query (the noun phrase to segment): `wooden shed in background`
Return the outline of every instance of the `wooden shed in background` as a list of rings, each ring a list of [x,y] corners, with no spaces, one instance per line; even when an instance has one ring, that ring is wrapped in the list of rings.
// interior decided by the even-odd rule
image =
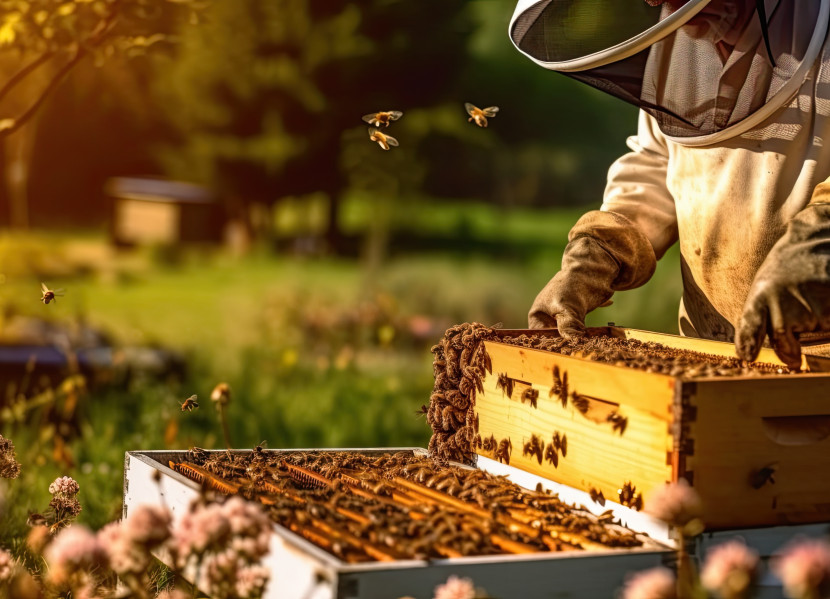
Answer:
[[[115,245],[128,246],[148,244],[174,245],[181,243],[222,243],[226,217],[222,206],[215,194],[206,188],[189,183],[158,178],[130,177],[108,179],[104,189],[112,204],[111,234]]]

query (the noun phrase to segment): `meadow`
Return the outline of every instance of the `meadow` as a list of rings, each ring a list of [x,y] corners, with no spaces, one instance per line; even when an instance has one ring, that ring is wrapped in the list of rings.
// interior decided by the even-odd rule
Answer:
[[[17,547],[26,533],[27,514],[49,503],[48,485],[56,476],[71,475],[80,483],[83,511],[78,520],[96,529],[120,515],[124,453],[129,450],[223,446],[221,427],[209,393],[218,382],[228,382],[233,393],[228,415],[233,446],[251,447],[264,442],[270,448],[319,447],[426,446],[431,431],[416,411],[429,399],[432,377],[430,346],[454,323],[474,321],[522,329],[533,297],[558,269],[568,230],[581,212],[573,210],[508,210],[469,204],[426,204],[393,213],[386,259],[369,267],[363,258],[306,257],[274,252],[271,243],[261,243],[242,256],[217,248],[147,248],[116,252],[100,231],[0,235],[1,337],[16,317],[31,316],[72,327],[80,323],[106,332],[115,348],[156,347],[174,350],[186,360],[185,376],[159,380],[150,376],[96,385],[69,382],[35,398],[28,395],[20,380],[0,381],[0,392],[4,391],[1,433],[14,441],[23,474],[6,486],[6,515],[0,524],[0,543]],[[615,324],[675,333],[680,284],[676,250],[666,256],[648,286],[617,295],[613,305],[590,314],[588,324]],[[357,201],[345,213],[346,230],[359,234],[370,222],[372,213]],[[40,281],[66,289],[66,295],[48,306],[38,302]],[[193,393],[199,397],[200,409],[183,413],[179,405]],[[433,246],[411,248],[412,229]],[[476,251],[460,251],[451,241],[464,238]]]

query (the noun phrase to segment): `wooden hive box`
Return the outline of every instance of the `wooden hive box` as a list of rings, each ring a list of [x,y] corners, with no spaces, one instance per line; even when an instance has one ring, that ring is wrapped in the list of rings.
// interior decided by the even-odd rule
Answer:
[[[509,465],[619,503],[619,491],[627,483],[648,502],[649,492],[665,483],[685,479],[702,495],[705,522],[709,530],[830,521],[830,359],[805,356],[806,373],[697,378],[665,375],[510,344],[497,340],[482,341],[492,364],[492,372],[485,372],[482,392],[477,393],[473,408],[481,439],[510,440]],[[676,348],[734,357],[732,344],[605,326],[590,333],[658,342]],[[567,437],[567,447],[550,456],[554,433]],[[533,434],[537,436],[549,453],[527,454]],[[478,455],[499,459],[487,442],[475,449]],[[780,363],[771,350],[764,349],[758,361]],[[541,333],[537,331],[500,331],[499,336]]]

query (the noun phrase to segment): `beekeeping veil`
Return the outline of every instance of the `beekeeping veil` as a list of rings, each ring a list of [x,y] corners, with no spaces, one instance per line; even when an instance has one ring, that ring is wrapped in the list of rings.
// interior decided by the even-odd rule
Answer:
[[[510,38],[520,51],[545,68],[559,71],[637,106],[654,116],[665,135],[685,145],[708,145],[736,136],[761,123],[796,94],[818,54],[827,32],[830,0],[603,0],[520,0],[510,25]]]

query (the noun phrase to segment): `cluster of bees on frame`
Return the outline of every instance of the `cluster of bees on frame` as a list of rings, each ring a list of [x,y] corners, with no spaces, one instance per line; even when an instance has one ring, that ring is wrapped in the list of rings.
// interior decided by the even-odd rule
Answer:
[[[383,128],[388,128],[391,123],[400,119],[403,115],[403,111],[393,110],[370,113],[363,116],[362,120],[370,125],[368,131],[370,141],[375,142],[384,150],[388,150],[392,147],[398,147],[399,143],[396,138],[379,130]],[[464,107],[469,117],[467,122],[473,122],[480,127],[484,128],[488,127],[488,119],[496,116],[499,110],[498,106],[492,106],[482,109],[470,103],[465,103]]]
[[[238,495],[261,502],[273,520],[349,563],[501,554],[642,546],[643,542],[637,535],[615,524],[611,515],[594,516],[581,508],[568,505],[546,490],[527,491],[503,477],[452,465],[409,451],[376,453],[292,451],[282,452],[265,451],[261,446],[251,452],[205,451],[194,447],[180,462],[168,462],[172,469],[201,484],[206,493]]]

